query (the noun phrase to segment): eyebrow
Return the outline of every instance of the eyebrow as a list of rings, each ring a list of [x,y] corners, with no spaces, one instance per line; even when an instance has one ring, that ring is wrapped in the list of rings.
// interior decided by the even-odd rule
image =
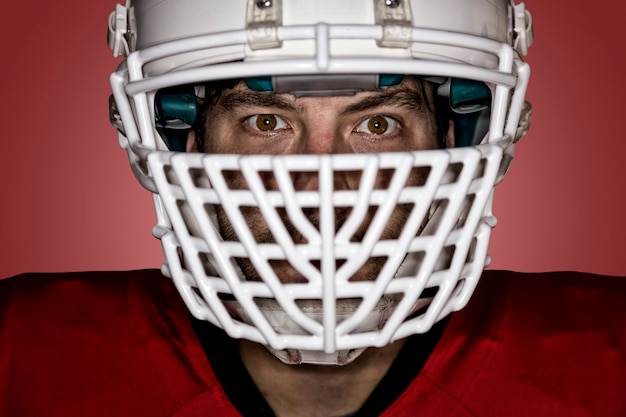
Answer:
[[[293,102],[278,95],[267,92],[260,92],[248,90],[243,91],[231,91],[221,97],[216,104],[215,107],[220,107],[224,110],[228,111],[238,107],[253,107],[257,106],[262,107],[271,107],[293,111],[297,110],[296,106]]]
[[[424,106],[425,100],[423,89],[417,89],[405,87],[398,89],[394,89],[390,91],[383,91],[373,95],[365,97],[349,105],[341,112],[340,116],[346,116],[350,114],[361,112],[383,106],[407,108],[412,111],[421,111],[424,107],[429,108],[429,106]],[[213,107],[218,108],[223,111],[229,111],[236,108],[257,107],[270,107],[290,111],[298,111],[298,105],[292,97],[286,98],[281,94],[275,94],[267,92],[260,92],[248,90],[243,91],[231,91],[222,96]]]
[[[384,106],[405,108],[414,111],[421,111],[424,107],[425,99],[422,91],[409,88],[402,88],[389,91],[383,91],[382,93],[366,97],[359,101],[350,105],[341,112],[342,116],[354,113],[365,111],[379,107]]]

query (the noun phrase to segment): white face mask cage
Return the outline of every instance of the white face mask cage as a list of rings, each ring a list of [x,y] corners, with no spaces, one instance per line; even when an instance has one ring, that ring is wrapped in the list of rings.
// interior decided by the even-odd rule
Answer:
[[[161,239],[166,260],[162,271],[173,279],[192,315],[221,327],[232,337],[244,338],[266,345],[286,362],[347,363],[353,356],[350,352],[384,345],[410,335],[428,331],[435,322],[466,305],[488,260],[487,247],[491,228],[496,224],[491,211],[493,187],[508,169],[515,142],[528,127],[520,122],[529,70],[509,45],[475,36],[415,28],[410,31],[410,43],[470,49],[493,58],[496,68],[468,65],[453,59],[446,61],[407,58],[333,57],[328,43],[333,39],[382,39],[380,26],[318,24],[313,26],[277,27],[279,41],[298,39],[315,41],[316,53],[313,57],[233,62],[177,69],[160,75],[146,76],[150,64],[175,56],[248,43],[247,31],[227,32],[176,41],[131,53],[111,79],[116,108],[112,119],[120,131],[120,145],[127,150],[133,171],[143,186],[155,193],[158,222],[153,234]],[[476,147],[369,155],[213,155],[167,152],[154,128],[154,91],[171,86],[270,74],[277,75],[388,73],[391,67],[394,73],[474,79],[494,87],[489,135],[482,144]],[[260,243],[246,220],[245,210],[252,207],[262,214],[274,240]],[[383,238],[390,218],[398,204],[411,207],[399,236]],[[360,172],[359,190],[333,190],[333,176],[347,172]],[[304,172],[319,175],[318,191],[294,190],[291,175]],[[301,279],[283,284],[273,264],[286,261]],[[353,279],[371,258],[384,259],[371,279]],[[238,239],[225,241],[216,212],[224,212]],[[233,189],[227,177],[236,171],[250,187]],[[374,185],[381,172],[392,172],[392,181],[382,190]],[[362,239],[353,238],[373,208],[375,212]],[[427,172],[422,184],[407,185],[414,170]],[[348,207],[350,214],[342,225],[336,226],[336,211]],[[251,279],[242,272],[242,258],[262,279]],[[277,189],[268,189],[262,179],[269,174],[276,181]],[[304,239],[296,239],[284,224],[286,218]],[[320,224],[311,221],[304,212],[317,210]]]
[[[491,227],[496,223],[490,208],[491,194],[502,156],[501,144],[486,144],[473,148],[370,155],[272,156],[213,155],[152,152],[148,160],[173,229],[159,228],[167,261],[166,273],[172,276],[193,314],[225,329],[229,335],[259,342],[278,350],[291,349],[332,353],[369,346],[383,346],[391,341],[428,330],[436,321],[465,305],[476,284],[487,259],[486,250]],[[259,207],[276,242],[258,242],[244,217],[248,207]],[[395,239],[380,239],[392,212],[399,204],[412,206],[400,235]],[[318,191],[295,191],[291,183],[291,173],[304,170],[319,173],[320,184]],[[340,171],[362,172],[359,190],[333,190],[333,177]],[[214,218],[214,207],[223,207],[240,241],[224,241]],[[284,259],[304,278],[302,282],[283,284],[271,264]],[[386,258],[375,280],[352,279],[370,258]],[[249,259],[264,281],[252,281],[243,276],[237,259]],[[408,177],[415,168],[428,169],[428,175],[423,185],[405,187]],[[225,177],[229,172],[241,172],[251,189],[233,189]],[[378,208],[365,234],[359,242],[352,239],[371,207]],[[288,212],[289,220],[306,238],[306,243],[295,241],[282,220],[281,212]],[[373,184],[379,172],[393,170],[393,178],[387,189],[376,189]],[[274,300],[288,316],[278,319],[264,310],[266,298]],[[337,231],[335,223],[335,209],[349,206],[351,214]],[[266,191],[262,178],[268,171],[274,175],[279,185],[278,190]],[[360,301],[349,314],[340,314],[335,306],[353,298]],[[314,318],[297,303],[318,300],[321,308]],[[433,297],[428,308],[415,316],[420,296],[431,291]],[[371,314],[379,309],[381,299],[393,308],[371,323]],[[312,224],[303,211],[312,208],[319,209],[319,225]],[[234,314],[229,301],[235,298],[248,319]],[[291,321],[278,327],[274,320]],[[184,262],[179,256],[182,248]]]

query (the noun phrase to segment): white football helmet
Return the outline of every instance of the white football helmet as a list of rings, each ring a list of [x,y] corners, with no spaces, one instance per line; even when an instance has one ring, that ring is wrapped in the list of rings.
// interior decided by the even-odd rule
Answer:
[[[524,100],[530,69],[521,59],[533,40],[531,16],[524,6],[509,0],[194,0],[126,0],[109,17],[109,42],[114,54],[126,57],[112,77],[111,121],[118,130],[120,145],[127,151],[134,174],[145,188],[153,192],[158,221],[152,233],[161,240],[165,256],[162,272],[171,277],[193,315],[223,328],[230,336],[261,343],[286,363],[346,364],[368,347],[380,347],[409,335],[427,332],[435,322],[466,305],[488,260],[487,249],[490,232],[496,222],[491,210],[494,185],[502,179],[512,159],[515,142],[529,129],[530,105]],[[456,147],[403,153],[304,155],[216,155],[184,151],[188,132],[197,126],[205,85],[214,80],[243,80],[260,83],[259,89],[279,93],[331,95],[383,88],[408,73],[435,83],[456,131]],[[400,233],[392,239],[381,237],[392,212],[399,205],[411,208]],[[262,241],[253,234],[244,214],[251,209],[262,214],[273,239]],[[347,171],[360,173],[360,187],[354,190],[333,190],[333,176]],[[318,176],[318,190],[298,190],[291,179],[295,173]],[[302,279],[284,284],[274,266],[287,263]],[[374,258],[378,266],[376,276],[354,280],[355,273]],[[224,238],[216,213],[225,213],[237,238]],[[226,177],[234,172],[244,178],[248,186],[233,189]],[[406,179],[416,168],[428,173],[422,184],[412,184]],[[393,174],[384,190],[373,184],[382,171]],[[335,211],[341,209],[350,213],[342,224],[336,224]],[[266,188],[263,178],[271,174],[278,187]],[[313,221],[305,212],[315,210],[320,221]],[[358,239],[355,235],[364,222],[370,223]],[[243,263],[255,273],[244,273]]]

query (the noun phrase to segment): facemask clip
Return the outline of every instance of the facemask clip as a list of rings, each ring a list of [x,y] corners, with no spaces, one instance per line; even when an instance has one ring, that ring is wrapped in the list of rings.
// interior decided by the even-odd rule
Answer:
[[[109,47],[112,49],[114,58],[120,55],[128,56],[136,47],[136,37],[137,33],[134,12],[134,8],[130,6],[130,1],[127,1],[126,7],[117,3],[115,10],[109,15],[108,28],[108,34],[107,39]]]
[[[377,41],[378,46],[382,47],[397,48],[409,48],[412,36],[412,22],[410,6],[408,0],[374,0],[375,6],[374,12],[376,24],[381,26],[383,30],[382,39]]]
[[[513,17],[511,20],[514,27],[509,30],[513,37],[513,45],[514,49],[524,56],[528,54],[528,48],[534,43],[534,33],[531,13],[526,9],[524,3],[519,3],[512,6]]]
[[[252,50],[275,48],[282,47],[282,42],[278,37],[277,28],[282,25],[282,0],[248,0],[246,27],[248,34],[248,44]]]

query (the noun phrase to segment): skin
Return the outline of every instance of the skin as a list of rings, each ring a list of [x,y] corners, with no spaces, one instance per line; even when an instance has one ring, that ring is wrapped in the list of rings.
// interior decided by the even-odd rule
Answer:
[[[352,363],[343,367],[318,365],[288,365],[279,361],[263,346],[242,339],[239,350],[243,362],[255,383],[277,417],[323,417],[344,416],[354,412],[365,402],[391,365],[403,345],[403,340],[379,349],[368,349]]]
[[[386,90],[362,92],[349,96],[315,97],[310,96],[298,97],[288,94],[273,94],[251,91],[242,83],[224,91],[206,111],[206,123],[199,131],[199,137],[192,131],[188,143],[188,150],[211,153],[264,154],[285,155],[294,154],[378,153],[432,149],[453,145],[452,125],[444,132],[438,133],[431,88],[406,76],[401,83]],[[344,366],[286,365],[279,361],[262,345],[243,340],[239,342],[239,352],[247,370],[277,416],[341,416],[356,411],[368,397],[384,375],[403,345],[403,340],[381,348],[370,348],[352,363]],[[254,237],[260,242],[272,242],[272,237],[259,211],[251,209],[245,214]],[[407,215],[408,208],[399,207],[394,211],[381,239],[394,238],[398,234]],[[301,282],[305,279],[285,261],[273,263],[274,270],[283,282]],[[334,178],[335,189],[353,190],[359,186],[359,173],[342,172]],[[318,177],[312,173],[293,174],[293,183],[296,190],[317,190]],[[354,275],[353,280],[374,279],[385,260],[371,259]],[[225,240],[238,240],[226,214],[218,209],[218,223]],[[238,263],[248,280],[260,280],[251,264],[241,259]],[[226,177],[231,188],[247,188],[244,180],[237,172]],[[286,213],[283,218],[295,243],[305,240],[290,224]],[[410,182],[417,184],[424,182],[424,172],[413,172]],[[383,172],[377,177],[377,187],[384,187],[390,178]],[[273,178],[269,175],[263,179],[268,189],[277,187]],[[358,241],[367,228],[367,219],[353,238]],[[338,227],[350,213],[337,211]],[[314,226],[318,220],[313,210],[306,215]]]
[[[193,133],[189,140],[187,150],[218,154],[269,154],[276,155],[299,154],[377,153],[434,149],[453,144],[452,127],[440,138],[433,109],[432,89],[411,78],[406,78],[403,82],[384,91],[362,92],[352,96],[316,97],[297,97],[287,94],[273,94],[251,91],[241,82],[232,89],[225,90],[207,111],[205,124],[200,132],[200,141]],[[256,208],[243,208],[243,214],[258,243],[274,243],[273,236],[262,215]],[[412,206],[397,206],[379,240],[397,238]],[[272,261],[272,267],[283,282],[296,283],[306,280],[286,261]],[[335,175],[334,190],[354,190],[359,187],[360,173],[343,172]],[[293,174],[294,188],[299,191],[312,191],[318,188],[318,176],[310,172]],[[352,280],[372,279],[383,266],[385,259],[372,258],[353,276]],[[222,235],[226,241],[238,241],[226,213],[218,207],[216,211]],[[225,174],[230,189],[247,189],[246,182],[238,172]],[[260,280],[254,268],[245,258],[237,261],[247,279]],[[283,212],[281,217],[295,243],[306,241]],[[352,237],[352,241],[361,241],[366,232],[368,225],[376,210],[372,208],[362,225]],[[349,209],[336,209],[336,228],[341,227],[351,213]],[[380,172],[375,188],[386,188],[392,174],[388,172]],[[304,210],[304,214],[316,228],[320,224],[317,210]],[[425,173],[418,170],[410,178],[409,185],[417,185],[425,182]],[[264,179],[266,189],[279,188],[269,172]]]

